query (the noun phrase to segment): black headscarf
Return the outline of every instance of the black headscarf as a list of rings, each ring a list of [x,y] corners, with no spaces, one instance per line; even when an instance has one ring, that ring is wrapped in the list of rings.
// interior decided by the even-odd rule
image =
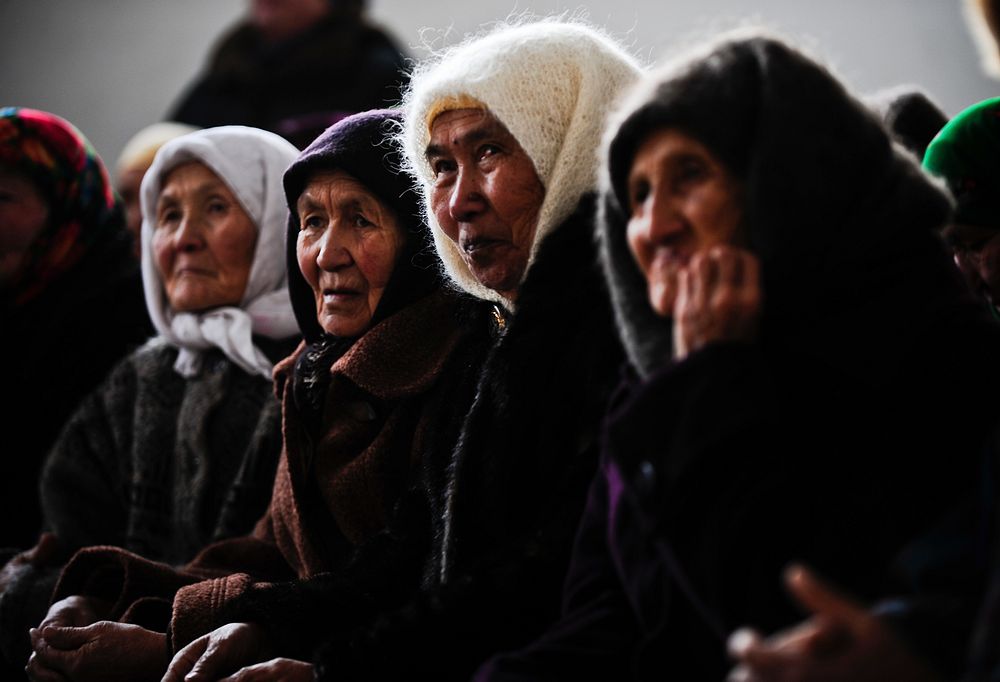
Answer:
[[[317,422],[329,380],[329,369],[355,342],[356,338],[336,337],[324,331],[318,321],[314,293],[299,269],[296,246],[300,225],[297,212],[297,201],[312,177],[321,172],[341,170],[355,178],[392,210],[404,237],[393,273],[373,314],[369,328],[430,293],[439,286],[440,280],[427,241],[427,228],[422,219],[418,195],[411,187],[409,177],[401,171],[401,157],[392,142],[393,128],[401,123],[401,113],[395,110],[374,110],[351,116],[330,127],[304,150],[284,174],[284,185],[289,211],[287,250],[289,290],[293,309],[307,346],[294,367],[293,388],[296,402],[307,421]]]

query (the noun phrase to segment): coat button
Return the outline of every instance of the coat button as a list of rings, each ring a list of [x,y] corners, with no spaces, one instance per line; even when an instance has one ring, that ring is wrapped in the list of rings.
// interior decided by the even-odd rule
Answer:
[[[653,493],[656,485],[656,471],[654,466],[650,460],[644,459],[639,463],[635,480],[636,489],[639,494],[646,495]]]

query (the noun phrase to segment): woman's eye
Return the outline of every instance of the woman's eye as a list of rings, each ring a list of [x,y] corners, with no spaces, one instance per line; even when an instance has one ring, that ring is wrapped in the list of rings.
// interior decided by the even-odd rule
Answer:
[[[370,221],[363,215],[359,213],[355,215],[353,221],[356,227],[369,227],[375,224]]]
[[[488,158],[500,153],[502,148],[494,144],[484,144],[479,148],[478,153],[480,159]]]
[[[650,191],[650,186],[647,180],[640,180],[633,183],[630,189],[629,197],[631,206],[634,208],[644,202],[648,196]]]
[[[431,165],[433,173],[436,177],[452,172],[456,169],[456,165],[454,161],[447,159],[438,159],[433,161]]]
[[[322,219],[316,215],[308,215],[301,220],[301,229],[321,229],[323,225]]]
[[[209,203],[208,208],[209,212],[217,214],[225,213],[228,209],[228,204],[222,201],[215,200]]]
[[[169,209],[160,213],[158,221],[158,225],[171,225],[179,221],[181,216],[180,211],[173,209]]]
[[[703,164],[694,161],[690,161],[682,164],[678,169],[675,179],[675,183],[682,186],[698,182],[707,175],[707,170]]]

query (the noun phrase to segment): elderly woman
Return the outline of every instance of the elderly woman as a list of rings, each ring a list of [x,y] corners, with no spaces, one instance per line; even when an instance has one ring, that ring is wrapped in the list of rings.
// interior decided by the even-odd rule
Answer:
[[[125,229],[121,204],[115,199],[104,164],[84,137],[71,124],[52,114],[29,109],[0,108],[0,349],[6,361],[4,381],[9,390],[0,418],[5,453],[17,453],[6,458],[0,491],[0,508],[3,520],[0,547],[24,549],[36,541],[41,525],[37,486],[41,464],[61,428],[81,400],[100,383],[116,362],[147,339],[152,331],[143,303],[139,269],[131,257],[131,241]],[[0,552],[4,563],[12,552]]]
[[[600,231],[604,265],[632,374],[605,426],[602,472],[595,480],[567,579],[562,620],[532,647],[494,660],[480,671],[478,679],[720,679],[727,674],[726,635],[746,621],[770,629],[798,621],[798,611],[781,589],[780,571],[791,560],[804,560],[861,598],[887,594],[914,595],[929,556],[910,541],[973,496],[979,449],[997,414],[997,401],[973,390],[997,345],[997,331],[967,297],[935,232],[948,215],[948,200],[891,141],[876,118],[819,65],[778,40],[758,36],[728,39],[693,59],[672,66],[641,83],[608,128]],[[893,615],[901,633],[909,634],[910,615],[905,609]],[[966,431],[957,434],[950,424],[961,415]]]
[[[211,545],[180,573],[123,552],[99,548],[81,551],[64,573],[56,597],[77,593],[122,604],[107,615],[169,630],[171,643],[176,649],[231,619],[252,622],[240,631],[255,642],[255,657],[269,651],[308,658],[312,624],[306,611],[289,610],[288,599],[295,596],[297,583],[273,585],[273,581],[332,574],[351,588],[330,618],[346,619],[373,609],[367,602],[381,600],[398,590],[415,590],[421,571],[409,547],[424,540],[410,528],[427,526],[424,505],[414,504],[408,491],[421,476],[423,449],[457,397],[450,381],[453,365],[470,366],[484,339],[474,344],[466,326],[456,296],[440,290],[439,275],[420,255],[427,237],[408,178],[398,173],[400,158],[387,144],[399,113],[375,111],[353,116],[333,126],[300,155],[285,174],[286,198],[292,213],[288,225],[289,294],[305,342],[275,369],[276,388],[282,398],[285,444],[269,511],[250,536]],[[86,652],[84,666],[98,676],[115,661],[114,651]],[[143,657],[151,631],[130,630],[130,657]],[[150,598],[169,601],[165,619],[148,618]],[[120,578],[94,588],[93,577],[117,569]],[[162,672],[163,644],[146,658]]]
[[[78,546],[112,544],[170,564],[187,562],[209,542],[248,532],[266,508],[280,451],[280,412],[271,390],[272,362],[291,351],[297,330],[288,299],[283,243],[285,208],[277,181],[298,152],[279,136],[244,127],[223,127],[180,137],[160,149],[143,185],[142,267],[147,307],[159,335],[121,362],[71,418],[46,462],[41,486],[46,528],[54,536],[64,560]],[[22,577],[27,589],[48,599],[61,562],[55,560]],[[15,622],[36,624],[45,608]]]

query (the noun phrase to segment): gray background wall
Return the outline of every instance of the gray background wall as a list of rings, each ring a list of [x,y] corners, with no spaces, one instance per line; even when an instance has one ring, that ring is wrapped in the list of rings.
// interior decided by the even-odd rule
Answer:
[[[748,18],[762,20],[788,34],[808,40],[857,91],[866,92],[901,83],[919,83],[951,114],[978,100],[1000,93],[1000,83],[983,76],[969,32],[963,22],[960,0],[692,0],[593,0],[576,3],[545,0],[369,0],[370,15],[397,36],[415,58],[426,53],[421,41],[434,36],[438,45],[449,44],[483,24],[522,10],[537,13],[582,12],[631,46],[636,55],[649,62],[715,31],[736,25]],[[215,38],[242,15],[246,0],[0,0],[0,105],[30,106],[58,113],[78,125],[110,164],[133,132],[161,117],[201,66]]]

